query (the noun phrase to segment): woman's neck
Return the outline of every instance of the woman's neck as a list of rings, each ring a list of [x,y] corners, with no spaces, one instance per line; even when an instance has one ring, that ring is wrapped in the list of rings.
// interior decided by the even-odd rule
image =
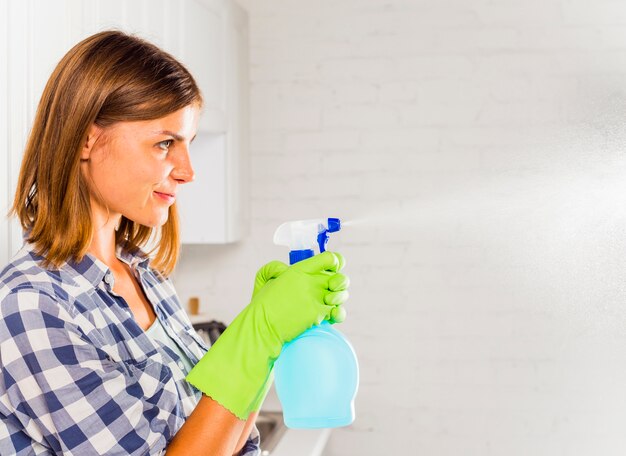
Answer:
[[[89,247],[88,252],[92,254],[111,268],[115,268],[119,262],[116,255],[116,229],[121,219],[121,214],[112,214],[107,211],[103,211],[92,203],[93,236]]]

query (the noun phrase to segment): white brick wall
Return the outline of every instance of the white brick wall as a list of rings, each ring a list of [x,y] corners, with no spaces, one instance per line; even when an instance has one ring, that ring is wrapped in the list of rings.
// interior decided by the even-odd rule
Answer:
[[[326,456],[399,454],[443,456],[472,455],[624,455],[626,450],[626,323],[626,155],[626,3],[618,1],[408,0],[242,0],[250,14],[252,215],[251,238],[236,245],[185,249],[175,280],[183,298],[199,294],[206,312],[228,321],[247,303],[256,269],[267,260],[286,257],[286,252],[271,244],[274,229],[285,220],[332,215],[359,221],[330,244],[348,258],[346,271],[352,280],[347,322],[339,326],[356,348],[362,368],[355,425],[333,431]]]

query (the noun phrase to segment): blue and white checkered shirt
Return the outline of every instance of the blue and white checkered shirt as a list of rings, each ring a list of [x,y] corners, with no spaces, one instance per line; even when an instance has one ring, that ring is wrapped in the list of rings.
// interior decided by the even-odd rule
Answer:
[[[105,264],[88,253],[80,263],[69,261],[57,270],[47,270],[40,265],[40,259],[27,242],[0,274],[0,455],[149,455],[164,454],[167,445],[194,409],[202,394],[185,380],[186,370],[175,351],[149,337],[137,323],[124,299],[113,291],[113,275]],[[195,365],[209,348],[195,331],[181,305],[171,282],[149,268],[149,259],[143,254],[130,255],[118,247],[117,256],[134,270],[163,327]],[[260,455],[258,431],[255,426],[241,454],[247,456]]]

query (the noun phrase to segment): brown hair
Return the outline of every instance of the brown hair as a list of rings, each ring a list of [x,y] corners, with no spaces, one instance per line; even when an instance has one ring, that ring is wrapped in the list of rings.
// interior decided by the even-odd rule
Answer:
[[[118,122],[157,119],[192,104],[201,107],[203,103],[200,91],[194,79],[187,69],[171,55],[141,38],[116,30],[108,30],[92,35],[75,45],[61,60],[52,73],[44,89],[26,146],[14,201],[9,214],[18,216],[25,233],[26,240],[34,244],[36,252],[45,258],[44,265],[58,267],[70,258],[81,261],[91,242],[93,227],[91,217],[89,191],[80,171],[80,154],[91,124],[106,127]],[[155,236],[160,238],[159,243],[148,253],[154,253],[152,267],[166,276],[172,272],[178,259],[180,244],[176,204],[169,207],[168,221],[158,229],[138,224],[123,216],[116,234],[116,242],[131,252],[137,252]]]

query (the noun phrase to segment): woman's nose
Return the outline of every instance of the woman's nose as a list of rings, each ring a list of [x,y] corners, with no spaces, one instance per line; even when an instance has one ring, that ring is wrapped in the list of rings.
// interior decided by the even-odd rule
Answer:
[[[180,148],[175,160],[174,167],[171,173],[172,177],[180,183],[185,183],[192,182],[195,178],[195,173],[191,163],[191,161],[188,146]]]

